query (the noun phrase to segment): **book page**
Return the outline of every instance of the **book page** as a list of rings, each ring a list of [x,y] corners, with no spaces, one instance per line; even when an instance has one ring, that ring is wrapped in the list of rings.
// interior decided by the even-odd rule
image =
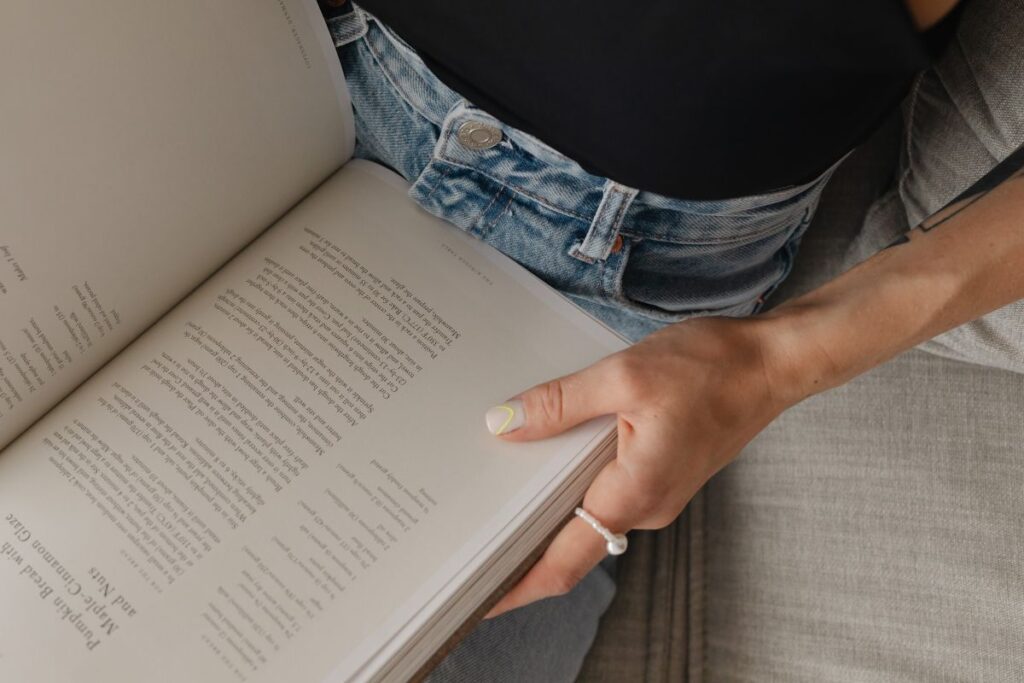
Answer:
[[[7,449],[0,464],[0,681],[115,683],[141,680],[291,682],[351,679],[403,624],[413,620],[538,495],[610,432],[610,420],[595,421],[554,439],[528,444],[506,444],[486,432],[485,409],[534,384],[585,366],[624,346],[618,338],[499,255],[416,207],[386,171],[353,161]]]
[[[340,67],[314,0],[111,0],[99,4],[5,0],[0,5],[0,353],[0,449],[324,179],[349,157],[353,139],[351,116]]]

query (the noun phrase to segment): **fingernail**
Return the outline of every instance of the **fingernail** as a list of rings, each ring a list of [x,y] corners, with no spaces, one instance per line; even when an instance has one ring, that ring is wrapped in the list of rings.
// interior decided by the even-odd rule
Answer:
[[[512,399],[503,404],[494,407],[488,410],[485,417],[487,427],[491,434],[498,436],[512,432],[522,427],[525,423],[525,413],[522,401],[518,399]]]

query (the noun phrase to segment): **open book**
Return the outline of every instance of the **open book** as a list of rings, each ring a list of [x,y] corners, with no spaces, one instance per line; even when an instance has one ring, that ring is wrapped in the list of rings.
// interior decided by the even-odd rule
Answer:
[[[3,683],[405,680],[414,675],[563,520],[615,446],[612,419],[595,421],[545,442],[511,445],[489,436],[482,419],[486,409],[536,382],[578,369],[623,346],[622,341],[509,260],[414,206],[401,179],[379,166],[352,160],[353,123],[340,67],[314,0],[112,0],[99,4],[5,0],[0,11],[0,40],[7,56],[0,67],[0,637],[0,679]]]

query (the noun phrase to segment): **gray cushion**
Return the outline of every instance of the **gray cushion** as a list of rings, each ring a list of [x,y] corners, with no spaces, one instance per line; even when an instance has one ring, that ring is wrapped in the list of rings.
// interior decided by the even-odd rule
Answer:
[[[786,413],[706,488],[703,678],[710,681],[830,681],[951,680],[1020,681],[1024,659],[1024,376],[983,369],[914,351],[837,390],[815,398]]]
[[[690,587],[700,585],[699,567],[690,566],[689,558],[700,555],[688,547],[692,539],[699,542],[703,537],[702,531],[691,535],[691,513],[687,512],[671,526],[658,532],[643,531],[631,533],[629,551],[619,561],[616,598],[604,618],[578,680],[590,683],[663,682],[688,680],[688,668],[700,660],[692,658],[686,638],[695,631],[688,623],[700,616],[690,597],[701,594]]]

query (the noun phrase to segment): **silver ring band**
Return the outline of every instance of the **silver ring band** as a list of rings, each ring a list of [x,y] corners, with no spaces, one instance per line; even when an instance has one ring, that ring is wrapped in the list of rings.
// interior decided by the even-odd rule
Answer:
[[[591,514],[582,507],[575,508],[575,515],[579,517],[587,523],[598,533],[605,539],[607,551],[609,555],[620,555],[624,553],[628,546],[628,540],[625,534],[616,534],[612,532]]]

